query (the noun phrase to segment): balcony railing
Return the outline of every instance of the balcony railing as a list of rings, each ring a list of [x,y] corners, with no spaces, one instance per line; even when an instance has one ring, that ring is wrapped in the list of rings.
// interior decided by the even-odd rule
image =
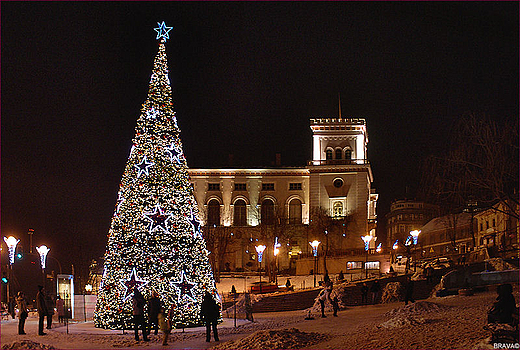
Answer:
[[[367,160],[363,159],[333,159],[329,160],[312,160],[308,162],[308,165],[320,166],[321,165],[368,165],[369,163]]]

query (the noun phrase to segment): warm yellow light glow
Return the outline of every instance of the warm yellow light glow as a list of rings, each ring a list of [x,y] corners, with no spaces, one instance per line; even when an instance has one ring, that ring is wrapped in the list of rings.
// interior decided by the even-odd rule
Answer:
[[[410,231],[410,235],[415,238],[422,232],[419,230],[412,230],[414,231]]]
[[[317,249],[319,245],[322,242],[315,240],[311,242],[308,243],[314,248],[312,249]]]
[[[90,292],[91,292],[93,288],[91,284],[87,284],[85,287],[85,291]]]
[[[277,256],[279,253],[279,249],[277,248],[275,248],[273,254],[274,252],[274,256]]]

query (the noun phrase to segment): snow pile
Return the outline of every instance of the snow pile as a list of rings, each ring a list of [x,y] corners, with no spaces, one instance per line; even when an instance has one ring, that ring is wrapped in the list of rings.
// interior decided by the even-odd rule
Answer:
[[[298,349],[312,345],[328,339],[328,336],[322,334],[313,332],[309,333],[302,332],[295,328],[290,329],[270,330],[264,330],[258,331],[246,337],[241,339],[220,344],[211,349]]]
[[[10,344],[4,344],[2,345],[2,349],[56,349],[56,348],[52,346],[39,343],[29,340],[23,340],[21,341],[17,341]]]
[[[506,270],[515,269],[515,267],[508,262],[500,258],[493,258],[488,260],[487,259],[487,263],[491,265],[495,271],[502,271]]]
[[[400,299],[401,290],[402,286],[400,282],[389,282],[384,287],[381,299],[381,303],[387,303],[399,301]]]
[[[246,307],[245,302],[245,298],[244,294],[240,294],[236,301],[236,312],[238,316],[240,314],[245,315]],[[251,302],[251,305],[258,302],[267,296],[271,295],[269,294],[249,294]],[[222,315],[226,317],[233,317],[235,310],[235,306],[233,305],[228,308],[222,311]]]
[[[419,301],[391,310],[383,315],[391,318],[383,323],[379,326],[386,328],[395,328],[409,326],[413,326],[421,324],[436,322],[437,320],[431,317],[437,313],[451,309],[451,307],[426,301]]]

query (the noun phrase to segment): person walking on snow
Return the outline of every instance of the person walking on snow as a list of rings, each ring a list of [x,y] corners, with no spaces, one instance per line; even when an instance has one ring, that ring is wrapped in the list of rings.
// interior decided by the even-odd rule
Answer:
[[[21,291],[19,291],[16,298],[17,307],[19,311],[18,318],[19,316],[18,334],[20,335],[24,335],[26,334],[24,330],[24,328],[25,322],[28,316],[27,306],[27,302],[24,293]]]
[[[132,299],[133,313],[134,322],[135,340],[139,341],[138,329],[141,325],[142,335],[144,341],[150,341],[147,337],[147,330],[146,323],[144,317],[144,310],[145,300],[143,296],[140,291],[135,287]]]
[[[411,301],[413,304],[415,301],[413,297],[414,282],[409,275],[408,277],[407,275],[407,281],[405,285],[405,305],[409,304],[408,303],[408,301]]]
[[[36,297],[37,308],[39,317],[38,330],[38,335],[47,335],[43,331],[44,324],[45,318],[48,314],[48,312],[45,301],[45,292],[43,286],[39,285],[38,288],[39,290]]]
[[[217,323],[219,315],[219,307],[215,300],[214,300],[209,292],[206,292],[203,299],[201,307],[201,317],[203,321],[206,325],[206,342],[210,342],[211,336],[211,327],[213,330],[214,341],[219,341],[217,329]]]
[[[159,326],[158,323],[158,315],[161,307],[161,303],[157,293],[158,292],[154,291],[152,293],[152,297],[149,299],[148,304],[148,321],[150,329],[150,334],[152,330],[152,328],[156,328],[154,334],[157,335]]]
[[[372,304],[376,304],[377,300],[378,301],[381,288],[378,280],[376,279],[371,286],[370,290],[371,292],[372,300]]]

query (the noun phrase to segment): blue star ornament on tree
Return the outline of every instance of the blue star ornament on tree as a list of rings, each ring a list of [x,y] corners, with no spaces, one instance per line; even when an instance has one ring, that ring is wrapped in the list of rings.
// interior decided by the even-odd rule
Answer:
[[[195,287],[196,283],[189,282],[186,278],[184,270],[182,270],[181,273],[181,280],[176,282],[170,282],[175,288],[177,290],[178,296],[178,302],[180,305],[182,297],[183,298],[188,298],[192,300],[192,301],[196,301],[196,300],[192,293],[192,289]]]
[[[158,204],[153,213],[145,213],[144,216],[151,221],[151,224],[149,230],[150,233],[156,229],[158,227],[164,231],[164,232],[168,232],[166,225],[166,221],[170,218],[172,214],[171,213],[165,214]]]
[[[174,27],[168,27],[166,26],[164,21],[161,23],[157,22],[159,26],[158,28],[154,28],[154,29],[157,33],[157,35],[156,39],[160,39],[161,37],[165,39],[169,39],[169,31]]]
[[[146,156],[144,156],[143,161],[142,159],[141,163],[135,165],[135,166],[138,170],[138,172],[137,179],[138,177],[139,179],[143,172],[144,173],[147,175],[149,175],[149,167],[153,166],[155,164],[152,162],[148,162]]]
[[[137,278],[137,276],[135,268],[133,268],[129,278],[128,280],[121,280],[122,285],[125,289],[125,293],[122,300],[126,301],[133,294],[134,288],[136,288],[140,289],[145,285],[149,282],[148,281],[142,280]]]

